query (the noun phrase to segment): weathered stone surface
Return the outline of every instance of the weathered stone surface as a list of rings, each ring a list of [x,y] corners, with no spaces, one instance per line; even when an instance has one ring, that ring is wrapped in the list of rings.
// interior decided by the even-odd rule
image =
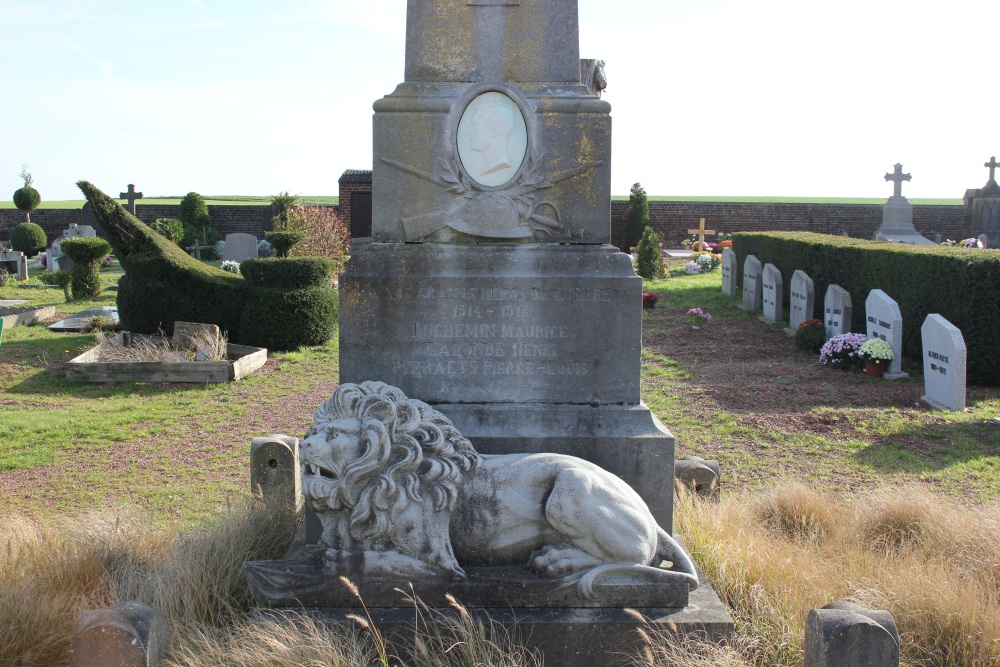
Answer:
[[[171,342],[174,348],[195,350],[201,359],[210,358],[216,354],[222,345],[222,336],[220,328],[216,324],[211,324],[175,321]]]
[[[925,389],[925,395],[921,398],[935,408],[962,411],[966,406],[966,389],[967,349],[961,331],[939,314],[929,314],[921,327]]]
[[[902,344],[902,334],[903,322],[898,304],[882,290],[874,289],[869,294],[866,300],[866,319],[867,337],[872,338],[880,338],[890,343],[893,351],[893,358],[883,376],[887,379],[901,379],[909,376],[901,370]]]
[[[232,261],[241,262],[247,259],[254,259],[258,257],[258,253],[257,249],[258,241],[255,235],[244,233],[231,233],[226,235],[222,259],[224,261]]]
[[[732,249],[727,247],[722,249],[722,259],[721,263],[722,279],[722,290],[725,295],[732,297],[736,297],[740,295],[738,289],[738,277],[737,262],[735,253]]]
[[[323,578],[346,576],[354,580],[385,579],[435,582],[461,579],[464,567],[528,567],[545,578],[564,578],[582,599],[595,599],[595,586],[609,577],[622,583],[661,582],[698,586],[691,559],[657,522],[639,495],[619,478],[582,459],[555,453],[480,455],[443,414],[381,382],[343,383],[316,412],[312,427],[300,446],[304,495],[308,507],[319,516],[323,529],[317,563],[303,573],[282,562],[267,570],[255,584],[270,599],[285,592],[296,598],[315,590]],[[673,564],[669,570],[658,567],[663,560]],[[405,454],[414,447],[422,456]]]
[[[252,440],[250,453],[251,463],[251,490],[254,496],[260,498],[267,504],[276,503],[292,509],[297,509],[302,505],[301,474],[298,452],[298,439],[287,435],[274,434],[267,436],[257,437]]]
[[[609,246],[535,245],[480,246],[371,244],[352,249],[351,263],[339,283],[341,311],[340,321],[341,379],[351,383],[377,377],[433,404],[466,403],[563,403],[593,405],[639,403],[641,332],[641,279],[635,275],[628,257]]]
[[[19,280],[26,280],[28,277],[27,258],[21,251],[6,250],[0,247],[0,269],[3,269],[9,275],[15,277]]]
[[[805,321],[814,317],[815,309],[815,292],[812,279],[803,270],[796,270],[793,275],[790,287],[790,316],[788,332],[792,335],[797,328]]]
[[[743,298],[741,307],[753,311],[758,311],[762,309],[763,294],[762,277],[762,269],[761,262],[753,255],[749,255],[745,258],[743,272]]]
[[[869,610],[855,604],[846,602],[836,602],[819,609],[814,609],[809,612],[806,625],[804,667],[899,667],[899,637],[894,619],[888,611]]]
[[[851,295],[840,286],[831,284],[827,289],[824,300],[824,323],[826,330],[827,339],[846,333],[850,333],[853,313]]]
[[[692,455],[688,455],[675,460],[675,478],[683,484],[692,492],[700,496],[718,498],[720,494],[721,471],[719,465],[716,461],[708,460]]]
[[[783,280],[780,270],[773,264],[769,263],[764,266],[762,273],[762,308],[763,312],[762,319],[769,324],[777,325],[783,323],[783,301],[784,293]]]
[[[72,260],[62,252],[61,245],[61,241],[68,238],[93,238],[97,236],[96,230],[91,225],[79,225],[75,223],[71,223],[68,229],[64,230],[61,237],[53,241],[46,253],[46,268],[53,272],[61,270],[69,272],[72,268]]]
[[[73,632],[70,654],[70,667],[152,667],[158,664],[164,656],[167,628],[164,616],[156,610],[142,603],[129,601],[120,603],[108,609],[85,611],[80,614]]]

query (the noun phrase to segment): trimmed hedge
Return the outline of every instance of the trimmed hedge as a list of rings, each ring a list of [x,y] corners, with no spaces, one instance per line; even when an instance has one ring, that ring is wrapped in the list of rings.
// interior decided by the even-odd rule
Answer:
[[[155,333],[161,330],[170,335],[175,321],[190,321],[216,324],[227,333],[231,342],[282,350],[323,343],[332,336],[336,325],[336,292],[327,286],[322,288],[328,294],[321,297],[312,293],[316,288],[285,289],[262,286],[198,261],[131,215],[119,204],[88,182],[80,181],[78,185],[90,203],[126,273],[119,281],[117,301],[121,322],[126,329],[138,333]],[[245,321],[249,328],[242,329]]]
[[[26,186],[15,191],[13,198],[13,202],[17,209],[29,213],[37,208],[41,202],[41,198],[39,193],[34,187]]]
[[[12,249],[24,253],[27,257],[32,257],[47,247],[47,238],[45,232],[39,225],[29,222],[23,222],[14,226],[10,233],[10,241]]]
[[[264,233],[265,238],[272,246],[275,255],[279,258],[283,258],[288,257],[291,248],[304,240],[305,236],[303,232],[298,231],[279,230]]]
[[[98,296],[103,291],[99,271],[102,260],[111,252],[111,246],[105,239],[94,237],[76,237],[63,240],[61,244],[62,252],[74,261],[71,271],[72,291],[74,299]]]
[[[737,261],[738,281],[742,286],[742,266],[747,255],[753,254],[763,263],[772,263],[780,269],[785,286],[790,285],[795,269],[807,272],[814,282],[817,312],[821,313],[826,290],[830,284],[838,284],[851,294],[853,308],[852,331],[866,332],[865,301],[872,289],[881,289],[898,303],[903,319],[903,351],[907,356],[922,358],[920,329],[928,313],[938,313],[961,330],[968,350],[967,376],[970,383],[1000,385],[1000,352],[997,348],[997,333],[1000,329],[1000,252],[952,247],[894,244],[804,232],[742,232],[734,235],[733,246]]]
[[[292,288],[316,286],[328,287],[335,270],[334,262],[325,257],[299,257],[295,258],[261,258],[245,260],[239,267],[246,281],[268,287],[279,287]]]

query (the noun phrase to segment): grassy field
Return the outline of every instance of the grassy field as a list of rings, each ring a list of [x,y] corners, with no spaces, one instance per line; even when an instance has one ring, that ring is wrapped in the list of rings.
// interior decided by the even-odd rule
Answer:
[[[204,196],[206,203],[210,205],[243,205],[254,206],[269,205],[271,200],[269,196],[256,197],[252,196]],[[40,204],[39,209],[79,209],[83,207],[85,200],[66,200],[44,201]],[[177,196],[155,197],[146,197],[137,201],[137,206],[152,205],[178,205],[184,195]],[[299,204],[321,204],[338,205],[340,196],[303,196],[298,199]],[[12,201],[0,201],[0,209],[16,209]]]
[[[720,291],[720,272],[688,277],[675,271],[672,277],[645,285],[660,296],[658,307],[643,313],[643,399],[677,437],[677,455],[695,454],[720,461],[723,473],[721,504],[682,497],[675,510],[678,530],[737,620],[738,637],[729,650],[684,647],[652,637],[646,655],[634,656],[635,665],[800,665],[806,611],[843,597],[893,611],[903,639],[903,666],[1000,666],[1000,427],[1000,388],[969,387],[967,412],[934,412],[920,402],[923,380],[918,362],[903,360],[910,379],[891,382],[818,366],[814,355],[796,351],[786,334],[740,309]],[[335,658],[324,653],[330,630],[294,620],[266,628],[248,620],[249,605],[238,567],[243,560],[280,552],[288,536],[276,529],[273,541],[252,540],[255,524],[288,525],[244,509],[248,500],[250,438],[267,433],[303,434],[314,410],[338,384],[337,344],[273,355],[264,368],[237,384],[199,386],[162,383],[83,384],[59,376],[66,361],[94,344],[91,334],[55,334],[36,326],[4,330],[0,351],[0,530],[0,620],[0,664],[60,665],[76,611],[133,596],[166,609],[173,628],[170,664],[363,664],[379,657],[371,636],[337,635],[345,655]],[[109,290],[96,299],[66,304],[59,289],[0,287],[0,299],[24,298],[64,313],[114,302],[116,270],[103,273]],[[685,319],[692,306],[711,311],[712,322],[695,331]],[[26,658],[24,652],[41,643],[51,651]],[[192,595],[205,607],[184,603]],[[529,656],[505,664],[528,664]]]

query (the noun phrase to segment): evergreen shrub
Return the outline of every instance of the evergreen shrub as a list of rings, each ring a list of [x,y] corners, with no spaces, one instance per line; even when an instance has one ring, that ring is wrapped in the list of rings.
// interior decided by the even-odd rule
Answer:
[[[241,265],[241,271],[248,282],[266,287],[284,287],[291,288],[319,286],[328,288],[336,266],[332,261],[324,257],[297,257],[295,258],[261,258],[245,260]]]
[[[306,287],[293,289],[258,287],[249,294],[240,325],[241,335],[250,340],[267,340],[274,349],[295,349],[299,347],[323,344],[335,335],[337,319],[338,293],[327,285],[323,287]]]
[[[202,196],[195,192],[189,192],[182,199],[179,205],[178,218],[186,225],[196,227],[210,224],[210,217],[207,204]]]
[[[626,212],[626,246],[623,250],[627,252],[633,247],[637,247],[645,230],[649,224],[650,218],[648,206],[647,194],[640,183],[635,183],[631,189]]]
[[[42,228],[38,224],[27,222],[23,222],[14,226],[10,233],[10,241],[12,249],[23,253],[30,258],[47,247],[47,237]]]
[[[748,254],[755,255],[763,264],[770,262],[780,269],[785,285],[789,284],[795,269],[805,270],[813,281],[817,300],[822,300],[830,283],[839,285],[851,294],[853,304],[852,332],[867,332],[864,303],[872,289],[881,289],[898,303],[903,319],[903,354],[917,358],[922,358],[920,328],[929,313],[938,313],[961,330],[968,350],[967,379],[974,384],[1000,385],[1000,355],[996,351],[996,332],[1000,330],[1000,254],[995,251],[941,246],[918,246],[885,243],[805,232],[742,232],[734,235],[734,250],[740,267]]]
[[[99,270],[102,261],[111,251],[112,247],[106,240],[97,237],[91,238],[77,237],[63,240],[61,246],[63,253],[73,259],[73,265],[71,270],[73,299],[99,296],[102,288]]]
[[[18,209],[29,213],[37,208],[41,202],[41,198],[39,192],[32,187],[26,186],[15,191],[13,197],[13,202]]]
[[[291,248],[302,241],[305,237],[304,233],[296,231],[282,231],[278,231],[264,232],[265,239],[271,244],[275,256],[279,258],[284,258],[288,257]]]
[[[150,228],[174,243],[180,245],[184,239],[185,233],[184,224],[179,218],[160,218],[150,225]]]
[[[647,226],[637,246],[637,255],[636,270],[639,275],[645,279],[652,279],[660,277],[662,273],[662,260],[660,244],[660,238],[651,226]]]

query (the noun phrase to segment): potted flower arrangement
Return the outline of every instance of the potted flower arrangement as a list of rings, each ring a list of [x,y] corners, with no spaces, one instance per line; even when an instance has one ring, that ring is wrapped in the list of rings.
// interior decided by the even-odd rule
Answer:
[[[879,338],[872,338],[865,341],[858,350],[858,355],[863,361],[866,374],[873,377],[881,377],[889,363],[894,357],[891,345],[886,341]]]
[[[690,249],[693,242],[689,239],[685,238],[682,242],[682,246],[686,249]]]
[[[690,308],[687,314],[689,321],[694,329],[699,329],[711,321],[712,315],[706,311],[704,311],[700,308]]]
[[[824,365],[845,369],[859,365],[860,361],[858,354],[861,347],[867,340],[867,335],[858,333],[847,333],[832,337],[821,347],[819,361]]]
[[[807,319],[800,324],[795,331],[793,340],[796,347],[800,350],[813,353],[819,352],[826,341],[826,332],[824,324],[821,320],[815,319]]]
[[[658,298],[656,294],[652,292],[647,292],[642,294],[642,301],[644,309],[653,309],[658,301]]]

